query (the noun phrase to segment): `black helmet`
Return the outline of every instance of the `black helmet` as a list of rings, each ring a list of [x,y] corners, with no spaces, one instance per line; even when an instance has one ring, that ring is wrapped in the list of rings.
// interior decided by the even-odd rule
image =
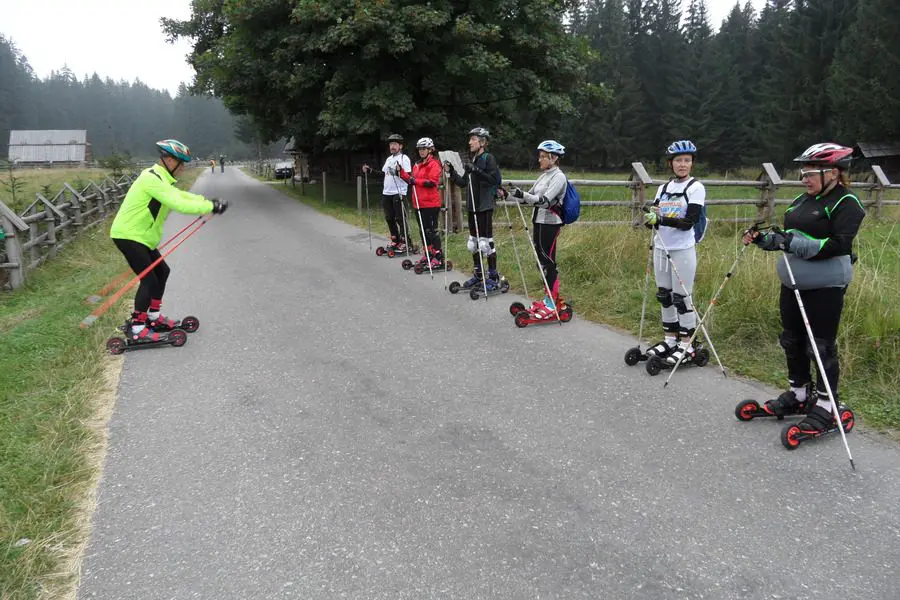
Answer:
[[[395,133],[390,135],[387,139],[388,142],[397,142],[401,144],[404,142],[403,136]]]
[[[486,140],[490,138],[490,134],[488,130],[482,127],[475,127],[469,132],[468,136],[475,136],[486,139]]]

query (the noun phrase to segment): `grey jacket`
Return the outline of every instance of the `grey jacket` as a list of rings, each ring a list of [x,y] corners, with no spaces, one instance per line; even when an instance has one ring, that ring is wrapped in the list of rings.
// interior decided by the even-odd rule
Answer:
[[[523,192],[523,197],[520,201],[527,204],[535,206],[532,219],[534,224],[562,225],[563,221],[559,214],[561,210],[566,188],[567,179],[563,172],[557,167],[553,167],[541,174],[532,187],[529,192]]]

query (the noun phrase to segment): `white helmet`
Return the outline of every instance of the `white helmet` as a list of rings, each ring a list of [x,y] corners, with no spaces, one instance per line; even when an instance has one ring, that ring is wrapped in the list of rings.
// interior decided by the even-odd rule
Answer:
[[[429,148],[434,149],[434,144],[432,139],[428,137],[424,137],[419,139],[416,145],[417,148]]]

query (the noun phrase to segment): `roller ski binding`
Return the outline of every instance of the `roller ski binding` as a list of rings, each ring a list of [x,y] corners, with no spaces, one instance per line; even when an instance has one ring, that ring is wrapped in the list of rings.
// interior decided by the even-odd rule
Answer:
[[[640,362],[646,362],[655,356],[664,359],[677,348],[677,344],[670,346],[664,339],[650,348],[645,352],[641,351],[640,345],[629,349],[626,353],[624,358],[625,362],[628,366],[633,366]]]
[[[653,376],[657,375],[664,369],[668,370],[674,368],[679,356],[680,348],[675,348],[664,357],[654,355],[648,359],[645,366],[647,373]],[[710,352],[697,341],[694,341],[692,352],[685,352],[685,355],[681,362],[681,366],[692,365],[703,367],[709,362],[710,356]]]
[[[557,311],[559,316],[559,321],[564,323],[571,321],[574,314],[572,307],[566,303],[562,297],[557,298],[556,305],[556,311],[553,310],[553,303],[546,296],[543,301],[535,301],[529,309],[522,302],[515,302],[510,305],[509,312],[514,318],[515,326],[522,328],[526,327],[531,324],[546,323],[557,323],[556,317]]]
[[[169,332],[175,329],[181,329],[187,333],[191,333],[195,332],[199,329],[200,323],[198,318],[194,316],[187,316],[180,320],[175,320],[168,318],[161,314],[157,319],[148,320],[147,326],[155,332],[160,333],[164,333]]]
[[[781,441],[784,447],[789,450],[794,450],[803,442],[834,433],[840,433],[832,411],[814,404],[804,419],[798,423],[786,426],[781,433]],[[838,402],[838,412],[845,433],[849,433],[855,425],[855,416],[852,410]]]
[[[755,400],[750,399],[740,402],[735,409],[735,417],[741,421],[749,421],[755,418],[772,417],[782,421],[786,416],[808,415],[811,404],[808,399],[815,397],[815,391],[811,385],[807,383],[807,400],[799,401],[793,391],[787,390],[774,399],[766,401],[762,406]]]
[[[119,355],[127,351],[170,345],[177,347],[183,346],[187,340],[187,334],[182,328],[176,328],[163,332],[153,331],[150,327],[146,327],[138,334],[133,333],[132,323],[129,319],[124,325],[117,328],[124,335],[108,338],[106,345],[107,351],[113,355]]]
[[[472,276],[473,277],[461,284],[455,281],[450,283],[448,289],[451,294],[456,294],[461,290],[465,291],[474,289],[477,286],[482,286],[482,273],[480,268],[476,267]]]
[[[473,301],[485,296],[485,289],[487,296],[491,296],[508,293],[510,286],[509,282],[496,271],[489,271],[489,275],[483,286],[476,286],[470,289],[469,295]]]

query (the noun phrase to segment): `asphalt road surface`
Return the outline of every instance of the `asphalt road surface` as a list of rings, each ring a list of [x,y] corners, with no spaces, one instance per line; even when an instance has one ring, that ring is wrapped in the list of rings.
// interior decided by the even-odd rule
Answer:
[[[399,260],[373,256],[365,232],[330,219],[231,168],[199,179],[195,191],[228,199],[232,205],[174,253],[164,313],[175,318],[196,313],[202,325],[184,347],[146,350],[127,355],[110,432],[110,445],[79,593],[81,599],[571,599],[897,599],[900,595],[900,448],[859,428],[847,436],[858,468],[852,472],[839,436],[826,437],[788,453],[779,443],[780,422],[761,420],[741,424],[732,416],[736,402],[747,397],[766,399],[774,390],[722,377],[715,367],[682,369],[669,386],[621,360],[634,339],[577,318],[568,324],[517,329],[507,311],[512,295],[475,302],[443,290],[444,278],[402,271]],[[169,232],[188,222],[188,217],[174,216]]]

